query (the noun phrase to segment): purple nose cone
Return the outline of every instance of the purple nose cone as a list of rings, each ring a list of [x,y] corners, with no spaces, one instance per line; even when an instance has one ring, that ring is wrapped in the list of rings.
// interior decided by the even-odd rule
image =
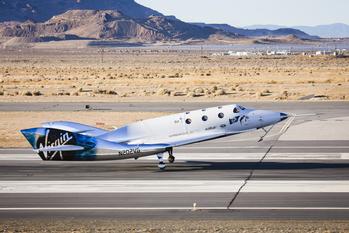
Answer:
[[[284,113],[280,113],[280,121],[283,121],[288,118],[288,114]]]

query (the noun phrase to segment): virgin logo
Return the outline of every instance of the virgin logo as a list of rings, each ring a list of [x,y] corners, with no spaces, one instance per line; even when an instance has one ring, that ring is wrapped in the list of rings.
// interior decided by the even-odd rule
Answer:
[[[58,135],[50,135],[50,130],[49,128],[46,132],[44,144],[40,143],[39,146],[40,149],[54,148],[55,147],[61,146],[66,144],[73,139],[73,136],[69,135],[69,133],[67,132],[60,134],[58,138],[57,137]],[[43,151],[43,154],[46,159],[46,160],[50,160],[54,158],[55,157],[57,153],[59,153],[59,157],[62,161],[62,151]],[[53,142],[49,141],[53,139],[56,138],[58,139],[54,140]]]

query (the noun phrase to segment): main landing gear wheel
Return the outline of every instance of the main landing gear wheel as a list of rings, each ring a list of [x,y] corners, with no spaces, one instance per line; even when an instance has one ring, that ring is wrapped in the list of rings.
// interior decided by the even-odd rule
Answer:
[[[174,163],[175,159],[176,158],[172,155],[171,154],[168,158],[169,163]]]
[[[168,159],[169,163],[174,163],[175,159],[175,157],[173,155],[173,149],[171,148],[169,149],[168,150],[169,155]]]
[[[164,170],[166,168],[166,164],[164,162],[163,157],[163,153],[159,154],[157,154],[157,159],[158,157],[159,162],[158,166],[160,170]]]

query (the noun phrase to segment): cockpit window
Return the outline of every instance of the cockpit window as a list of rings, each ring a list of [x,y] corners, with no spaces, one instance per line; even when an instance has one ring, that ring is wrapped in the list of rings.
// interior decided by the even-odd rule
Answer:
[[[236,107],[234,107],[233,112],[235,113],[239,113],[240,110]]]
[[[239,105],[238,107],[242,110],[245,110],[246,108],[242,106]]]
[[[240,117],[241,116],[237,116],[232,119],[229,119],[230,124],[234,124],[234,123],[238,122],[238,121]]]

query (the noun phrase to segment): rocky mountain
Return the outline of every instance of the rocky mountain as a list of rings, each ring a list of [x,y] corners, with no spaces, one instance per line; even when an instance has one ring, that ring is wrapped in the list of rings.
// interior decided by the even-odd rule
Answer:
[[[314,35],[324,38],[348,38],[349,36],[349,25],[341,23],[337,23],[333,24],[324,25],[312,26],[297,26],[291,27],[306,32],[307,34]],[[257,29],[264,28],[273,30],[281,28],[285,27],[284,26],[276,25],[253,25],[251,26],[245,27],[253,30]]]
[[[226,41],[239,37],[274,36],[286,36],[291,35],[301,39],[314,39],[314,38],[299,30],[287,28],[275,30],[260,29],[254,30],[250,30],[238,28],[225,24],[191,24],[179,20],[174,16],[165,16],[156,11],[141,5],[133,0],[0,0],[0,35],[1,41],[11,39],[17,42],[29,41],[30,43],[35,42],[58,40],[87,39],[115,39],[130,40],[140,42],[175,41],[183,41],[191,39],[197,40]]]
[[[62,14],[53,17],[45,22],[39,23],[35,23],[30,21],[24,22],[8,22],[0,23],[0,36],[5,37],[16,37],[39,38],[43,40],[78,39],[133,39],[144,42],[151,42],[169,40],[208,39],[211,35],[224,34],[222,31],[208,27],[203,28],[195,25],[188,24],[176,19],[170,19],[164,16],[150,16],[146,18],[140,18],[136,19],[125,15],[121,12],[116,10],[70,10]],[[224,33],[228,36],[235,36],[232,34]]]
[[[234,27],[230,25],[226,24],[214,24],[196,23],[192,23],[195,25],[203,27],[213,27],[213,28],[222,30],[229,33],[233,33],[241,35],[248,37],[275,36],[294,36],[300,39],[318,39],[318,37],[316,36],[312,36],[300,30],[292,28],[288,28],[284,27],[285,28],[271,29],[263,29],[265,28],[257,29],[247,29]]]
[[[63,13],[69,10],[73,10],[77,9],[82,10],[117,10],[122,12],[126,15],[133,18],[146,18],[152,15],[157,16],[163,16],[161,13],[141,5],[132,0],[0,0],[0,22],[11,21],[18,21],[23,22],[28,20],[36,22],[44,22],[55,16]]]

